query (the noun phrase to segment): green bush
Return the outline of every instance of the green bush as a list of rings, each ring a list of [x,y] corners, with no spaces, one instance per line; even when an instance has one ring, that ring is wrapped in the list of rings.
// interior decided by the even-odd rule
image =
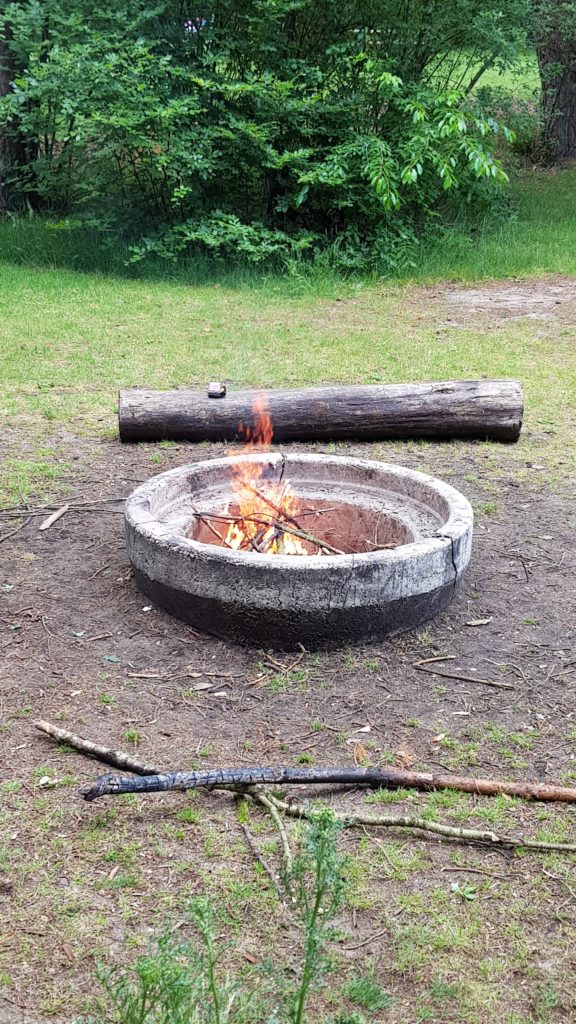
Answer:
[[[15,72],[9,94],[0,99],[0,117],[20,156],[12,170],[15,208],[24,202],[59,215],[80,214],[131,241],[134,262],[153,256],[175,261],[184,253],[270,264],[324,254],[331,264],[350,270],[383,270],[412,265],[419,234],[450,192],[468,193],[478,178],[499,184],[506,176],[494,152],[499,139],[510,135],[494,118],[487,118],[450,84],[450,75],[426,72],[442,53],[448,31],[464,46],[475,31],[477,46],[510,47],[511,27],[490,1],[457,0],[449,13],[440,5],[431,18],[426,4],[414,4],[410,15],[415,31],[425,30],[420,52],[405,25],[396,43],[388,30],[397,17],[394,2],[352,2],[344,8],[339,0],[224,0],[202,3],[202,17],[185,18],[181,4],[168,0],[150,8],[142,2],[97,6],[82,0],[50,0],[45,18],[36,0],[18,0],[8,5]],[[515,17],[524,0],[514,0]]]
[[[482,114],[487,117],[491,117],[506,124],[512,133],[512,137],[508,142],[513,152],[524,158],[537,157],[542,141],[543,122],[541,109],[537,95],[532,98],[522,97],[505,88],[482,87],[475,92],[475,99]]]

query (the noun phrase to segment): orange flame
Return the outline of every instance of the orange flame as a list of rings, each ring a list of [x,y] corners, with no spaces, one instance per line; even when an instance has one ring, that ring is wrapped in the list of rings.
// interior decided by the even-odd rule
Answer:
[[[228,512],[238,517],[230,526],[225,540],[226,545],[237,550],[252,550],[273,554],[306,555],[308,552],[298,537],[282,531],[277,524],[295,525],[289,521],[296,519],[300,511],[300,502],[288,482],[274,482],[265,478],[265,466],[239,461],[234,466],[232,484],[235,497],[234,510]],[[239,433],[249,450],[267,451],[273,436],[273,425],[263,396],[256,396],[253,406],[253,425],[239,424]]]

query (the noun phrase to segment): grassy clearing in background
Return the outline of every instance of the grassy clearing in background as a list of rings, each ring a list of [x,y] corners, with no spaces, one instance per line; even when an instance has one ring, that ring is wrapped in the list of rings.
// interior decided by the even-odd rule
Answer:
[[[570,169],[545,171],[541,170],[524,173],[510,188],[511,215],[497,218],[490,214],[470,232],[463,218],[462,224],[456,223],[441,239],[423,247],[419,264],[411,278],[416,281],[432,281],[447,280],[466,281],[557,273],[576,275],[576,170]]]
[[[563,459],[574,438],[576,370],[569,326],[520,316],[495,322],[477,315],[451,323],[450,315],[426,292],[404,288],[401,282],[343,281],[323,271],[277,275],[221,269],[219,280],[208,279],[208,264],[193,264],[175,271],[162,267],[163,276],[131,278],[111,250],[76,250],[82,236],[34,221],[0,224],[0,346],[2,387],[0,409],[6,428],[28,439],[5,459],[3,474],[10,500],[33,493],[49,493],[68,468],[54,444],[62,428],[86,435],[115,436],[117,388],[128,386],[172,387],[184,384],[203,387],[210,379],[226,380],[231,387],[382,382],[491,376],[518,377],[525,386],[528,430],[512,458],[541,457],[542,435],[531,452],[530,430],[546,431],[548,453]],[[559,272],[576,274],[576,171],[528,174],[516,188],[517,216],[500,224],[487,223],[474,240],[455,230],[426,252],[413,281],[464,280]],[[86,271],[72,270],[81,254]],[[90,264],[101,272],[86,272]],[[102,273],[110,256],[109,273]]]

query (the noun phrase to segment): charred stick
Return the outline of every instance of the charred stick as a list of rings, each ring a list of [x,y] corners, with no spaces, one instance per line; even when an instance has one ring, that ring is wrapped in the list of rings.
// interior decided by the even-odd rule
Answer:
[[[366,785],[389,788],[412,788],[423,791],[449,789],[483,795],[507,795],[543,801],[576,802],[576,788],[534,783],[517,783],[468,777],[448,776],[389,768],[263,768],[255,767],[206,771],[178,771],[170,773],[149,775],[141,778],[128,778],[106,774],[96,779],[92,785],[82,790],[84,798],[90,801],[102,796],[133,792],[183,791],[203,787],[224,787],[240,789],[256,785],[296,785],[337,784]]]

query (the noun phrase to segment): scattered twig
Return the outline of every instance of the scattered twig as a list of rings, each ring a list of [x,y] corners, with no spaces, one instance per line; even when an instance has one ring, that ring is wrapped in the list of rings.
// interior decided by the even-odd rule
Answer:
[[[446,678],[464,681],[464,682],[475,683],[497,688],[507,689],[511,690],[515,689],[515,685],[508,683],[495,681],[477,677],[466,675],[459,673],[452,673],[424,666],[422,663],[414,662],[413,666],[419,671],[425,672],[429,674],[434,674]]]
[[[276,875],[261,853],[257,846],[249,827],[246,823],[242,823],[242,828],[246,841],[248,847],[255,858],[261,866],[270,880],[281,902],[285,899],[283,894]]]
[[[384,929],[372,934],[362,941],[353,945],[349,946],[342,947],[344,951],[349,952],[354,951],[359,949],[367,945],[388,932],[388,929]]]
[[[100,574],[110,567],[110,563],[108,563],[103,565],[98,569],[90,576],[87,579],[87,581],[92,581],[96,579]]]
[[[442,662],[448,660],[455,660],[456,655],[446,655],[442,656],[436,656],[418,660],[412,663],[414,667],[418,667],[429,664],[434,663]]]
[[[39,525],[38,530],[41,531],[46,531],[56,522],[66,514],[70,509],[70,504],[65,504],[52,513]]]
[[[56,726],[44,720],[36,720],[33,726],[60,742],[67,745],[104,763],[120,769],[130,771],[142,776],[152,776],[159,770],[155,767],[146,764],[133,756],[122,751],[117,751],[81,737],[65,729]]]
[[[27,526],[32,520],[32,516],[28,516],[21,524],[9,533],[0,536],[0,544],[7,540],[14,536]]]

